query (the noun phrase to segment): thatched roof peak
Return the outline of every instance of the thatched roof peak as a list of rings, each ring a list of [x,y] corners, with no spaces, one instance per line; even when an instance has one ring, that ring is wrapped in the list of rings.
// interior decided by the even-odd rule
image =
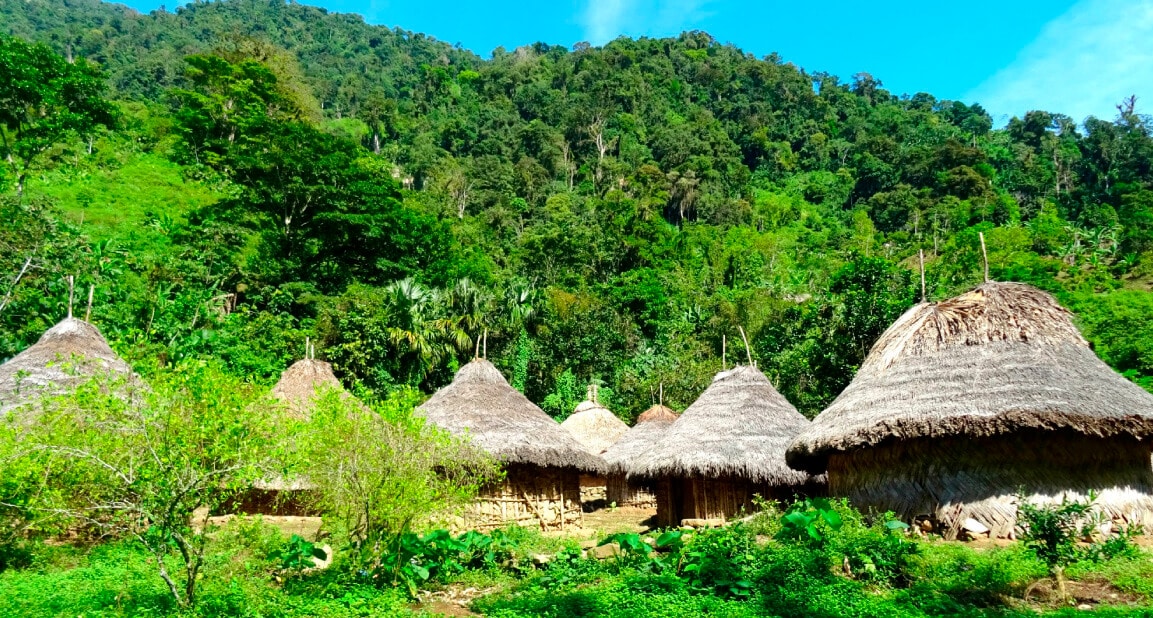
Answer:
[[[307,418],[315,404],[315,399],[320,389],[331,389],[343,392],[343,387],[335,375],[329,362],[306,358],[296,362],[283,372],[280,379],[271,391],[272,396],[288,404],[289,409],[296,417]]]
[[[590,454],[599,455],[614,444],[629,431],[629,427],[608,409],[599,403],[587,400],[577,405],[574,413],[562,422],[561,426],[576,438]]]
[[[426,402],[418,408],[428,421],[455,434],[470,437],[474,443],[506,463],[528,463],[541,466],[569,467],[596,472],[604,471],[604,461],[587,452],[577,440],[522,394],[511,387],[497,368],[485,359],[475,359],[459,369],[452,383],[440,389]]]
[[[712,383],[681,415],[647,451],[627,466],[629,475],[647,477],[673,476],[734,477],[778,485],[802,485],[810,480],[808,475],[789,469],[783,455],[790,441],[807,426],[808,422],[772,385],[763,373],[751,366],[739,366],[717,374]]]
[[[610,473],[625,473],[631,463],[651,448],[677,419],[679,415],[671,409],[659,404],[655,404],[639,416],[635,425],[621,438],[604,452],[602,456],[608,465]]]
[[[655,404],[638,416],[636,423],[637,425],[648,422],[662,422],[671,423],[678,419],[680,415],[670,408],[661,404]]]
[[[944,302],[917,304],[898,319],[879,339],[849,386],[788,449],[789,465],[812,472],[824,471],[830,453],[875,445],[884,441],[947,436],[981,437],[1025,430],[1071,430],[1096,437],[1129,434],[1142,438],[1153,435],[1153,396],[1127,380],[1098,359],[1073,324],[1071,315],[1049,294],[1025,284],[990,282]]]
[[[30,401],[44,394],[66,390],[102,373],[127,376],[131,381],[138,381],[129,365],[113,351],[95,325],[70,316],[47,330],[36,343],[0,366],[0,410],[5,410]]]

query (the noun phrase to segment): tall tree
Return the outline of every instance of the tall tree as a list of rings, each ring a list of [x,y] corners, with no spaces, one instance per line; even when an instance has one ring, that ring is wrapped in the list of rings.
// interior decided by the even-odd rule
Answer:
[[[48,149],[70,137],[87,137],[101,125],[107,126],[113,123],[113,107],[104,97],[104,79],[100,70],[83,59],[70,63],[43,44],[31,44],[17,38],[0,34],[0,152],[13,178],[16,193],[22,196],[27,176]]]

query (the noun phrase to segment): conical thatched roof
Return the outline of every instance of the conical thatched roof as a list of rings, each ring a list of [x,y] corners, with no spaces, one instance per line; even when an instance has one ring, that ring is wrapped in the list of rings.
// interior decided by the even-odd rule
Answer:
[[[128,364],[115,353],[95,326],[85,321],[70,317],[63,320],[44,333],[36,343],[0,366],[0,412],[30,402],[42,395],[65,391],[101,374],[121,375],[134,383],[139,381]]]
[[[1025,284],[992,282],[941,303],[922,303],[905,312],[877,341],[849,387],[795,440],[788,453],[790,466],[812,472],[824,471],[830,453],[880,444],[885,440],[948,436],[982,437],[1023,430],[1071,430],[1098,438],[1129,433],[1142,439],[1153,434],[1153,397],[1099,360],[1072,323],[1071,316],[1051,295]]]
[[[441,389],[419,408],[427,420],[457,435],[469,435],[476,445],[507,463],[528,463],[541,466],[570,467],[600,473],[604,468],[603,460],[587,452],[577,440],[522,394],[511,387],[497,368],[485,359],[475,359],[458,371],[452,383]]]
[[[303,359],[293,364],[281,374],[281,378],[271,391],[272,396],[287,403],[290,413],[299,418],[307,418],[315,405],[318,390],[327,389],[334,389],[343,393],[343,387],[334,374],[331,365],[326,362],[313,359]]]
[[[627,471],[628,465],[646,452],[658,441],[680,416],[668,407],[658,404],[653,406],[640,415],[635,426],[603,453],[602,457],[609,467],[609,473],[623,473]]]
[[[697,475],[707,477],[729,476],[778,485],[800,485],[810,481],[809,475],[789,469],[784,460],[785,449],[795,436],[808,426],[808,421],[779,393],[759,370],[750,366],[739,366],[716,375],[712,383],[648,451],[628,466],[628,475],[648,477]]]
[[[574,413],[562,422],[561,426],[580,442],[589,453],[599,456],[626,434],[629,430],[628,426],[608,409],[596,401],[587,400],[582,402],[575,408]]]

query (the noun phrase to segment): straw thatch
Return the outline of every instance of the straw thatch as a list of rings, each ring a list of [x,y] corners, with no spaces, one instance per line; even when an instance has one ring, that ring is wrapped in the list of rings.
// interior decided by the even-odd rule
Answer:
[[[1024,284],[988,282],[961,296],[935,304],[923,303],[909,310],[881,336],[850,386],[792,444],[787,456],[791,466],[812,472],[828,471],[831,492],[848,497],[862,507],[891,511],[906,519],[923,517],[935,522],[945,538],[956,538],[967,521],[976,521],[996,536],[1012,535],[1019,499],[1042,503],[1097,495],[1096,507],[1110,518],[1133,524],[1148,524],[1153,510],[1153,479],[1148,438],[1153,432],[1153,396],[1121,377],[1097,358],[1073,325],[1070,315],[1048,294]]]
[[[628,464],[652,447],[679,416],[676,412],[660,404],[655,404],[638,417],[636,425],[629,430],[627,434],[610,447],[602,456],[609,468],[606,491],[608,501],[619,506],[656,507],[656,490],[652,483],[640,478],[628,479],[626,475]]]
[[[1153,436],[1153,396],[1113,371],[1097,357],[1073,325],[1070,314],[1045,292],[1018,283],[986,283],[963,295],[937,304],[923,303],[909,310],[881,336],[848,388],[799,435],[788,451],[789,464],[814,473],[824,472],[830,454],[880,444],[886,441],[951,436],[985,437],[1032,429],[1047,431],[1066,429],[1091,437],[1131,436],[1139,438]]]
[[[810,481],[809,475],[790,469],[785,462],[785,449],[795,436],[808,426],[809,421],[790,404],[757,368],[749,366],[739,366],[716,375],[712,383],[651,448],[628,466],[628,475],[655,478],[667,476],[715,478],[730,477],[781,486],[804,485]]]
[[[313,359],[303,359],[295,363],[282,373],[281,378],[271,391],[273,397],[285,403],[293,416],[300,419],[307,419],[315,406],[318,394],[329,389],[335,390],[347,396],[341,384],[334,374],[330,363]]]
[[[441,389],[419,408],[428,421],[454,434],[468,437],[477,445],[505,463],[526,463],[544,467],[569,467],[597,473],[604,471],[604,463],[600,458],[587,452],[577,440],[522,394],[511,387],[497,368],[485,359],[475,359],[458,371],[452,383]]]
[[[790,441],[807,426],[808,422],[772,385],[762,372],[752,366],[738,366],[731,370],[719,373],[708,388],[664,433],[653,446],[626,466],[630,480],[637,478],[656,479],[657,521],[659,525],[677,525],[686,520],[714,520],[731,518],[756,507],[754,498],[758,495],[766,499],[788,499],[797,493],[811,494],[821,491],[822,480],[788,468],[783,454]]]
[[[588,452],[594,455],[601,455],[629,431],[629,427],[607,408],[597,402],[586,400],[576,407],[574,413],[562,422],[561,426],[580,442]]]
[[[0,366],[0,413],[30,403],[44,395],[62,393],[92,378],[108,376],[124,379],[131,386],[143,385],[129,365],[112,350],[97,327],[85,321],[70,317],[63,320],[44,333],[38,342]]]
[[[672,410],[662,405],[657,404],[648,409],[638,417],[636,425],[601,455],[608,466],[610,474],[627,474],[629,464],[638,459],[657,442],[680,416]]]

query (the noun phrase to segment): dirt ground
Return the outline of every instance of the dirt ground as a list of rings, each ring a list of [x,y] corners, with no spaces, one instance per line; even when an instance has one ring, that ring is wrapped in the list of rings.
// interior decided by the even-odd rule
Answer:
[[[594,531],[598,535],[608,535],[621,532],[644,533],[655,525],[656,508],[617,507],[610,509],[605,509],[583,514],[582,529]]]

